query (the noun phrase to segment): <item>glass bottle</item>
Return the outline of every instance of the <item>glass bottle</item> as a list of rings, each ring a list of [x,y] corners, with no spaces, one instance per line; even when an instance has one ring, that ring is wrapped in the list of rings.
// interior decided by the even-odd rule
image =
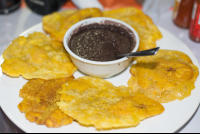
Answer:
[[[195,0],[175,0],[174,8],[173,19],[174,23],[180,27],[185,28],[189,28],[190,24],[192,11],[194,3]]]
[[[195,0],[194,6],[192,14],[190,29],[190,37],[193,41],[200,42],[200,0]]]

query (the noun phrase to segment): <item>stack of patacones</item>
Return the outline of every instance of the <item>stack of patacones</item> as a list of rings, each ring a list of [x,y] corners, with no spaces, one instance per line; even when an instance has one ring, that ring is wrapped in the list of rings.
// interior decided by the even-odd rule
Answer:
[[[194,88],[195,81],[199,73],[197,67],[192,62],[188,56],[181,52],[169,50],[160,50],[156,56],[136,58],[137,63],[132,66],[130,71],[133,77],[127,79],[128,87],[124,86],[115,87],[113,84],[103,79],[87,76],[74,79],[73,74],[77,69],[72,62],[62,43],[65,32],[75,23],[84,19],[94,17],[109,17],[121,20],[129,24],[137,31],[140,38],[140,45],[138,51],[156,47],[156,41],[162,38],[161,33],[148,16],[138,9],[130,8],[125,8],[102,12],[98,9],[94,8],[79,10],[69,10],[55,13],[48,15],[43,18],[43,29],[50,37],[43,33],[35,32],[25,37],[17,37],[3,53],[4,62],[1,66],[4,73],[11,77],[17,77],[21,76],[29,80],[20,91],[20,96],[24,99],[18,106],[19,109],[30,122],[35,122],[41,125],[45,125],[48,127],[60,127],[69,124],[76,120],[80,125],[89,126],[93,126],[97,129],[102,129],[123,128],[137,126],[141,120],[164,113],[164,107],[159,103],[166,103],[177,99],[181,100],[189,96]]]

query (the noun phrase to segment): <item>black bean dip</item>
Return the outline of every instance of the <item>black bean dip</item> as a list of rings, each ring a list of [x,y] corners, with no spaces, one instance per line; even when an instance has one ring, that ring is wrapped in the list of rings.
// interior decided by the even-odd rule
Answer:
[[[126,30],[123,28],[118,26],[112,25],[99,24],[95,23],[96,24],[92,24],[81,27],[73,34],[72,35],[70,40],[69,41],[69,47],[72,52],[81,57],[88,60],[97,61],[110,61],[117,60],[116,55],[120,54],[129,53],[132,51],[135,46],[135,40],[131,34]]]

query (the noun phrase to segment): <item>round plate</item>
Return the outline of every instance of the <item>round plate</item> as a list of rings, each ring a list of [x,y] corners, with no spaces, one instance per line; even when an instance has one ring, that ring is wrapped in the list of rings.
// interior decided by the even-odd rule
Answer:
[[[27,81],[21,77],[19,78],[12,78],[4,74],[0,70],[0,104],[3,110],[8,117],[20,128],[26,132],[33,133],[45,132],[46,133],[76,133],[74,132],[81,133],[101,132],[112,133],[131,133],[142,132],[155,133],[162,132],[169,133],[176,132],[180,128],[190,119],[197,109],[200,101],[200,96],[199,98],[200,90],[200,81],[199,76],[195,84],[196,88],[192,92],[191,96],[190,96],[185,99],[181,101],[175,101],[168,103],[164,104],[165,110],[163,114],[147,119],[143,121],[136,127],[121,129],[115,129],[107,131],[98,131],[93,127],[87,127],[79,125],[77,122],[73,122],[72,124],[58,128],[48,128],[43,125],[38,125],[34,123],[30,123],[25,117],[18,109],[17,106],[22,100],[19,96],[19,91]],[[189,55],[195,65],[199,68],[199,64],[197,60],[193,54],[186,45],[177,38],[170,33],[164,29],[158,26],[159,30],[163,33],[163,38],[157,42],[158,46],[159,46],[163,49],[176,50],[181,51]],[[125,71],[114,77],[105,80],[112,82],[116,86],[123,85],[127,86],[127,82],[131,76],[130,71],[130,65]],[[34,31],[43,32],[42,27],[42,23],[41,23],[20,34],[26,37],[29,33],[33,33]],[[78,71],[73,75],[77,78],[85,75]],[[4,61],[0,58],[0,64]]]

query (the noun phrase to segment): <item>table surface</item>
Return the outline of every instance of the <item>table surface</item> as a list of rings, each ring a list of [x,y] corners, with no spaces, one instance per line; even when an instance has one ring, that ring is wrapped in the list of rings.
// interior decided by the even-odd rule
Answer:
[[[16,38],[20,34],[27,29],[41,22],[43,16],[34,13],[27,8],[21,8],[9,14],[5,15],[0,15],[0,55],[4,51],[11,41]],[[158,19],[154,20],[153,21],[158,25],[164,28],[184,42],[190,49],[196,57],[200,64],[200,52],[198,52],[200,49],[200,43],[193,42],[189,37],[189,33],[188,29],[183,29],[178,27],[173,23],[172,18],[172,12],[170,9],[169,11],[162,13]],[[199,107],[196,112],[190,120],[181,128],[176,132],[183,133],[200,133],[200,112]],[[0,132],[8,133],[11,132],[23,132],[9,120],[1,109],[0,110]],[[63,10],[67,10],[65,9],[60,9]]]

